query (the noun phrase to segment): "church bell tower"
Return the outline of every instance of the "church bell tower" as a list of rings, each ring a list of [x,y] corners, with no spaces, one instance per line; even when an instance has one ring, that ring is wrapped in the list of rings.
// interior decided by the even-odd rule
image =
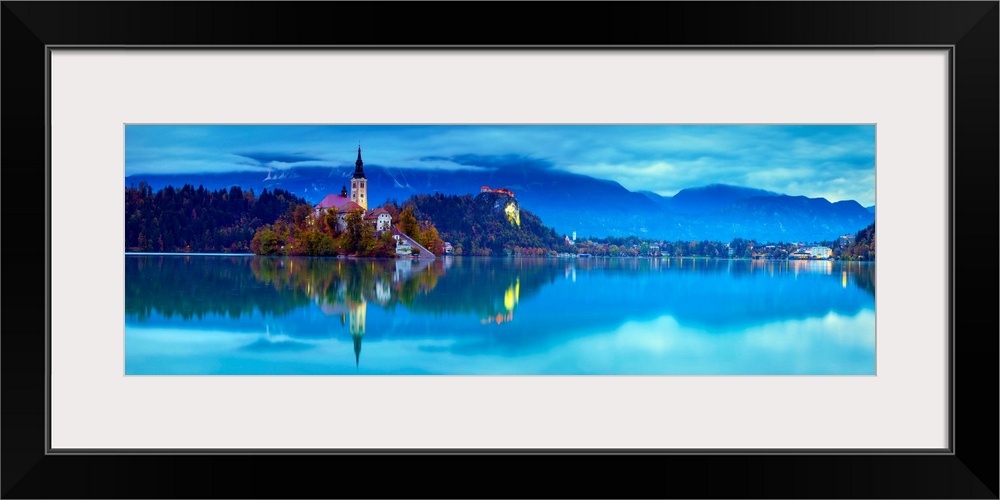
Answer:
[[[367,179],[363,170],[363,164],[361,156],[361,149],[359,145],[357,159],[355,164],[356,166],[351,183],[351,200],[359,205],[366,211],[368,210],[367,183]]]

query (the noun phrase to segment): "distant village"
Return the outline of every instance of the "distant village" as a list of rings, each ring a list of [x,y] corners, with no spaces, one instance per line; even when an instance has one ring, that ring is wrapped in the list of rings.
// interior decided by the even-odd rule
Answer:
[[[849,248],[855,240],[855,235],[843,235],[829,246],[796,242],[785,244],[773,244],[759,245],[751,241],[735,241],[730,243],[712,242],[683,242],[649,241],[630,242],[631,238],[622,238],[623,242],[615,242],[602,239],[589,239],[585,241],[577,241],[575,234],[565,239],[567,243],[574,246],[578,251],[574,253],[560,253],[556,255],[561,258],[620,257],[695,257],[737,259],[776,260],[829,260],[841,258],[841,250]]]

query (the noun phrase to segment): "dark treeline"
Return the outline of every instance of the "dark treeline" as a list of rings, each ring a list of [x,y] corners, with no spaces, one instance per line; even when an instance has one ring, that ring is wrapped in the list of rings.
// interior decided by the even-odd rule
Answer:
[[[256,198],[252,190],[245,191],[235,186],[228,189],[212,190],[185,185],[179,189],[168,186],[154,193],[149,185],[143,182],[125,189],[125,250],[137,252],[203,252],[246,253],[250,251],[249,243],[259,227],[273,222],[299,204],[308,204],[305,200],[281,189],[265,190]]]
[[[126,256],[125,263],[125,315],[141,322],[149,319],[155,312],[167,318],[176,317],[186,320],[216,315],[234,319],[252,315],[255,311],[265,316],[283,316],[296,309],[308,306],[313,299],[306,292],[286,291],[259,278],[255,269],[259,264],[244,257],[224,256],[197,258],[186,256]]]

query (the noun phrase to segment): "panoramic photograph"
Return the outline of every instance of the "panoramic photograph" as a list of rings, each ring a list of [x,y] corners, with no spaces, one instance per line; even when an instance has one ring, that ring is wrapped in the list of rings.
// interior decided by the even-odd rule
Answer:
[[[876,125],[222,125],[128,124],[124,126],[124,363],[126,375],[564,375],[874,375],[876,371],[875,285],[876,269]]]

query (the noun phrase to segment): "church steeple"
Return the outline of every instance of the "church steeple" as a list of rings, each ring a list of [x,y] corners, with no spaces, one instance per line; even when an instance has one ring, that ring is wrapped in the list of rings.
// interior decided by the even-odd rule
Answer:
[[[356,168],[352,177],[358,179],[361,178],[366,178],[363,169],[363,162],[361,156],[361,149],[359,145],[358,150],[358,154],[356,162],[355,161]]]
[[[359,144],[357,159],[355,163],[356,167],[352,177],[351,186],[351,200],[360,205],[366,212],[368,208],[367,185],[367,180],[363,168],[363,163],[361,157],[361,149]]]
[[[359,368],[359,361],[362,343],[363,335],[352,335],[352,337],[354,348],[354,352],[356,356],[356,368]]]
[[[356,369],[359,365],[360,355],[362,342],[366,329],[366,318],[367,302],[362,302],[354,306],[350,306],[349,315],[349,329],[353,342],[354,350],[356,361]]]

